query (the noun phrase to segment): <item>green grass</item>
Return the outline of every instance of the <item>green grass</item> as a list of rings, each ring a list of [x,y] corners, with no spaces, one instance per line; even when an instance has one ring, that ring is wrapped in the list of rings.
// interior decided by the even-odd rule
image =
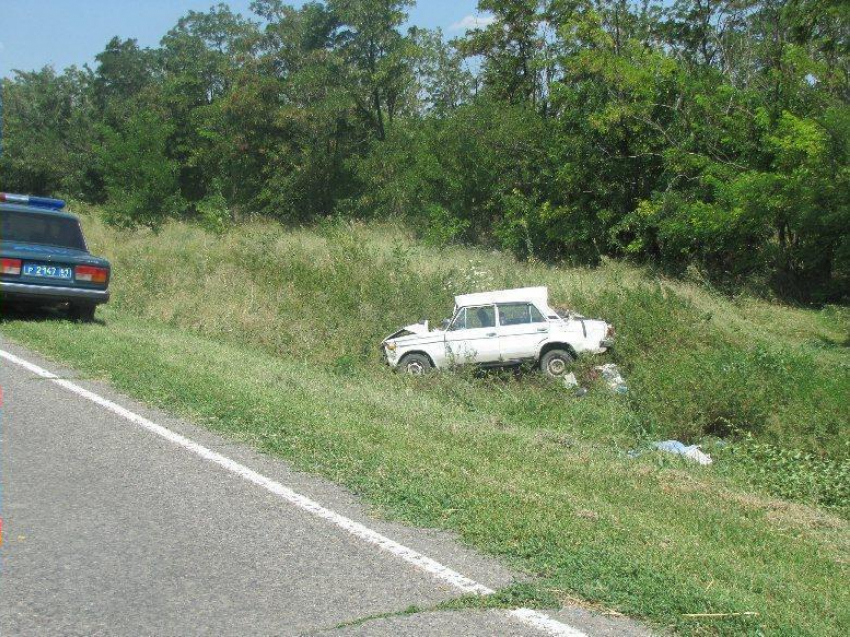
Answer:
[[[550,603],[578,599],[693,634],[841,634],[850,621],[847,581],[848,530],[846,493],[833,484],[847,481],[847,311],[793,309],[746,298],[730,300],[698,287],[655,279],[640,270],[613,263],[596,270],[561,270],[538,264],[518,264],[504,255],[457,248],[433,253],[396,228],[329,225],[311,230],[287,230],[260,222],[217,237],[187,225],[172,224],[158,233],[112,230],[91,217],[86,222],[90,243],[113,260],[115,300],[100,312],[104,324],[82,325],[53,320],[4,322],[4,335],[110,381],[127,392],[346,485],[373,503],[382,515],[457,532],[464,541],[503,560],[533,579],[485,603]],[[425,316],[437,321],[448,313],[454,292],[537,283],[549,284],[555,302],[614,321],[621,341],[616,360],[625,368],[631,391],[623,398],[597,386],[581,401],[537,375],[456,373],[409,380],[382,368],[375,346],[392,329]],[[625,453],[651,439],[671,437],[707,441],[717,463],[703,468],[653,453],[631,460]],[[689,620],[686,613],[758,611],[758,617]],[[731,447],[711,447],[711,435],[736,435]],[[775,460],[788,481],[758,470]]]

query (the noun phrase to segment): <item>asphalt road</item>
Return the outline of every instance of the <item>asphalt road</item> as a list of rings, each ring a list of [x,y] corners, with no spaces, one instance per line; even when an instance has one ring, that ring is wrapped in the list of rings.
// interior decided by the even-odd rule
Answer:
[[[544,635],[548,632],[519,621],[507,611],[439,611],[434,607],[461,594],[455,586],[427,571],[260,486],[54,382],[4,359],[0,363],[3,406],[0,418],[3,542],[0,552],[0,635],[461,635]],[[2,342],[1,348],[101,396],[318,503],[343,519],[366,527],[492,590],[513,582],[516,576],[494,561],[465,548],[447,534],[410,528],[376,519],[351,493],[316,477],[292,471],[284,462],[256,454],[248,446],[224,439],[136,403],[103,384],[86,380],[21,348]],[[576,608],[546,614],[577,635],[644,635],[647,631],[629,620],[598,615]]]

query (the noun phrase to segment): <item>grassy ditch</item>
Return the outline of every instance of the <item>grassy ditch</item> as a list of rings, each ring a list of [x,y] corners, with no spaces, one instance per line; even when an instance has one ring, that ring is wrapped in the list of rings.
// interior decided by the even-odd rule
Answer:
[[[846,558],[850,544],[846,505],[848,360],[846,310],[831,307],[818,311],[781,307],[746,298],[729,300],[698,287],[656,280],[641,271],[613,263],[596,270],[565,270],[515,262],[502,254],[460,249],[426,250],[396,228],[338,226],[290,231],[258,222],[219,237],[176,223],[158,232],[112,230],[91,217],[85,219],[90,243],[113,260],[115,301],[102,311],[103,324],[81,325],[54,319],[4,321],[2,334],[113,382],[122,389],[349,486],[391,517],[455,531],[467,542],[534,576],[531,584],[501,595],[506,600],[545,604],[577,598],[689,633],[839,634],[850,621]],[[537,283],[549,284],[554,301],[616,323],[621,344],[615,357],[628,375],[630,394],[617,397],[597,386],[581,401],[539,376],[443,374],[415,380],[398,376],[381,367],[375,345],[397,326],[425,316],[437,321],[449,312],[453,292]],[[718,462],[704,469],[653,453],[632,459],[624,452],[666,436],[705,442]],[[760,613],[723,619],[685,618],[685,613]],[[718,435],[737,442],[722,448],[711,443]],[[758,475],[773,462],[780,470]]]

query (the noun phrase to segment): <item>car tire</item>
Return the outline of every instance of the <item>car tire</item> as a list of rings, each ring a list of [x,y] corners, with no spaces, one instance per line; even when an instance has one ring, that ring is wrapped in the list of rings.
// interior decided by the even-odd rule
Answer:
[[[96,305],[84,304],[72,304],[69,309],[69,315],[75,321],[87,323],[93,321],[95,317]]]
[[[569,351],[562,349],[552,349],[545,353],[540,360],[540,368],[543,373],[552,378],[562,378],[568,371],[575,358]]]
[[[413,353],[405,355],[401,360],[398,367],[402,371],[413,376],[420,376],[429,372],[434,367],[428,357],[422,354]]]

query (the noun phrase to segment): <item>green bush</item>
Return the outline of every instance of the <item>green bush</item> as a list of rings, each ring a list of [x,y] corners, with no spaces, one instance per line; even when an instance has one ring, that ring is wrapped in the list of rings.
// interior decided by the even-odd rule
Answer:
[[[850,458],[834,459],[813,453],[757,442],[750,437],[747,441],[733,446],[730,460],[740,464],[747,473],[751,482],[779,497],[790,500],[800,500],[824,506],[846,516],[850,513]]]
[[[212,190],[196,205],[198,218],[201,225],[211,232],[220,234],[224,232],[232,222],[232,216],[225,198],[223,194],[220,182],[217,179],[213,184]]]
[[[104,182],[110,205],[106,208],[107,220],[112,223],[125,226],[142,225],[155,227],[185,212],[185,202],[180,192],[178,179],[179,165],[167,154],[168,143],[173,127],[161,114],[146,110],[139,110],[117,128],[105,126],[103,130],[104,143],[99,155],[104,169]]]

